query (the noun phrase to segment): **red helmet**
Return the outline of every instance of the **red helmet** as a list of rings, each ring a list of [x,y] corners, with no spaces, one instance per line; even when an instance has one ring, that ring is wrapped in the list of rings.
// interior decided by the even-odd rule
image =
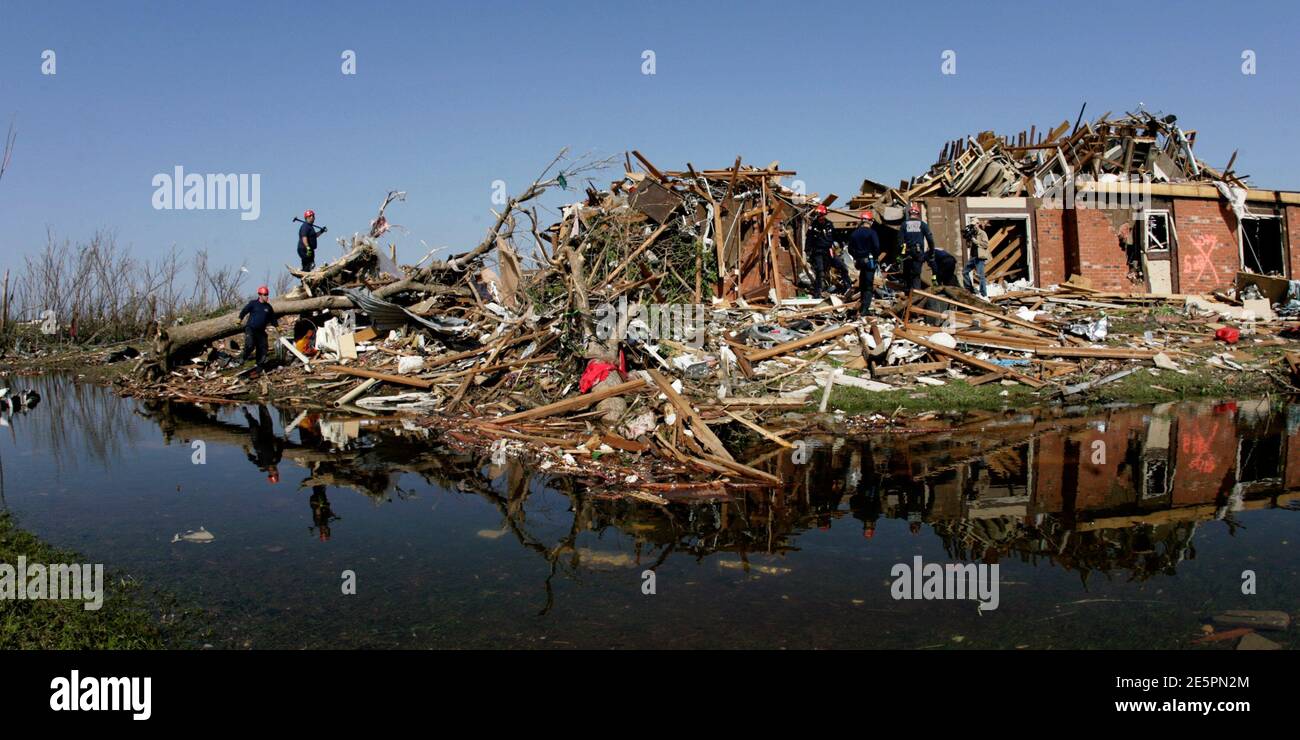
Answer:
[[[257,293],[259,295],[265,295],[269,296],[269,288],[264,285],[258,288]]]
[[[303,218],[311,218],[315,216],[314,210],[309,209],[304,211]]]
[[[874,216],[873,212],[869,210],[865,210],[860,213],[860,219],[869,221],[873,220]]]
[[[918,214],[922,211],[919,203],[912,203],[909,207],[909,212],[914,214]]]
[[[825,205],[818,205],[816,208],[816,212],[819,214],[825,214],[829,211]]]
[[[278,471],[273,471],[268,473],[267,479],[269,484],[278,484],[280,477]]]

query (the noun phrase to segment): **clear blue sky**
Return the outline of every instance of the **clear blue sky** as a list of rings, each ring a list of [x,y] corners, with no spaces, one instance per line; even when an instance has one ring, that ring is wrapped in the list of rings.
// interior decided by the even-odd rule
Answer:
[[[389,215],[411,233],[397,236],[400,259],[414,260],[425,252],[419,242],[461,250],[477,243],[488,224],[492,181],[502,179],[516,192],[563,146],[610,156],[636,147],[662,167],[723,167],[738,154],[759,165],[778,159],[816,192],[851,195],[864,177],[890,183],[924,171],[947,139],[989,128],[1006,134],[1072,119],[1086,100],[1089,116],[1138,107],[1176,113],[1185,126],[1199,130],[1199,156],[1219,167],[1239,148],[1236,170],[1261,187],[1300,189],[1297,148],[1300,12],[1293,3],[987,3],[593,2],[324,3],[0,2],[0,133],[15,119],[19,133],[11,167],[0,184],[0,267],[13,267],[44,242],[47,227],[74,241],[106,228],[141,256],[157,255],[174,243],[187,252],[206,245],[222,263],[246,264],[257,278],[293,260],[294,217],[310,206],[332,233],[324,257],[338,253],[331,237],[364,229],[388,188],[409,191]],[[260,173],[261,218],[244,222],[235,211],[154,211],[152,177],[180,164],[189,172]],[[941,55],[949,48],[957,53],[957,75],[940,75]],[[357,75],[341,75],[341,52],[356,50]],[[44,49],[57,53],[57,75],[40,74]],[[1257,75],[1240,73],[1245,49],[1257,53]],[[656,52],[656,75],[640,73],[645,49]]]

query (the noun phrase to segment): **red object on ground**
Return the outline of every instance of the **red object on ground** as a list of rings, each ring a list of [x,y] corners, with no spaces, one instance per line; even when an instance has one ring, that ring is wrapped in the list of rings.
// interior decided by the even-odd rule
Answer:
[[[1233,327],[1222,327],[1215,332],[1215,339],[1223,341],[1229,344],[1233,344],[1237,343],[1240,337],[1240,331]]]
[[[606,379],[611,372],[618,369],[615,365],[597,360],[590,360],[580,380],[580,393],[588,393],[592,387]]]

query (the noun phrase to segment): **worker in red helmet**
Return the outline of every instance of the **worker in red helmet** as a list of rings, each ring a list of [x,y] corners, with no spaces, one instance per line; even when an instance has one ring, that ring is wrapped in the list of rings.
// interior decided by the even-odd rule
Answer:
[[[805,237],[805,251],[814,273],[813,298],[821,298],[828,272],[836,267],[837,260],[834,254],[834,227],[827,218],[828,208],[819,204],[815,209],[815,217],[808,226]],[[841,276],[841,292],[846,293],[850,290],[847,271],[841,261],[838,265]]]
[[[848,252],[855,262],[859,275],[859,285],[860,297],[859,316],[868,317],[874,292],[875,277],[881,250],[879,238],[874,229],[874,215],[872,211],[866,210],[860,213],[859,226],[850,234],[848,242]]]
[[[304,212],[298,238],[297,251],[301,261],[302,271],[308,272],[314,269],[317,238],[327,230],[324,226],[319,228],[314,225],[315,219],[315,214],[314,210],[309,209]]]
[[[928,245],[929,250],[935,249],[935,240],[927,223],[921,219],[921,211],[920,204],[914,202],[909,205],[907,216],[900,225],[897,244],[900,250],[900,258],[902,262],[902,274],[905,290],[910,294],[912,290],[919,288]]]
[[[267,328],[275,325],[278,319],[274,309],[269,300],[269,288],[264,285],[257,290],[257,298],[246,305],[239,314],[237,323],[242,322],[245,316],[249,317],[247,322],[243,323],[245,338],[243,350],[242,362],[247,363],[250,358],[255,355],[257,369],[260,370],[264,367],[268,349]]]

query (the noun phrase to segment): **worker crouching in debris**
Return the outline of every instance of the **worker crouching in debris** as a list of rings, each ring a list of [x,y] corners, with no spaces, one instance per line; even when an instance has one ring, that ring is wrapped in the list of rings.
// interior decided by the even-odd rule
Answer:
[[[861,211],[859,226],[850,234],[848,248],[850,256],[854,259],[859,275],[860,301],[860,315],[866,317],[869,313],[874,291],[875,276],[881,251],[880,241],[873,228],[874,218],[873,211]]]
[[[256,366],[260,371],[264,366],[268,349],[267,328],[274,325],[277,320],[274,308],[269,301],[269,290],[265,285],[258,288],[258,298],[249,303],[240,311],[237,321],[242,321],[247,316],[247,320],[244,324],[244,342],[242,362],[247,363],[251,356],[255,356]]]
[[[829,272],[836,260],[833,254],[834,242],[834,231],[832,225],[826,216],[828,210],[826,206],[820,204],[816,209],[816,216],[806,229],[805,250],[814,272],[813,298],[821,298]],[[847,293],[850,289],[846,273],[841,262],[841,292]]]
[[[935,246],[935,241],[927,222],[921,220],[921,210],[918,202],[909,205],[908,214],[899,227],[898,240],[905,290],[910,294],[912,290],[920,287],[920,281],[925,261],[926,246],[933,250]]]
[[[955,257],[944,249],[932,248],[926,252],[925,260],[932,270],[936,285],[953,286],[958,286],[956,275],[956,267],[957,261]]]
[[[963,237],[966,242],[968,259],[963,270],[962,277],[965,288],[974,294],[975,290],[970,273],[975,270],[979,280],[979,293],[983,298],[987,298],[987,287],[985,269],[986,262],[991,257],[987,235],[983,227],[983,222],[977,221],[963,227]]]

